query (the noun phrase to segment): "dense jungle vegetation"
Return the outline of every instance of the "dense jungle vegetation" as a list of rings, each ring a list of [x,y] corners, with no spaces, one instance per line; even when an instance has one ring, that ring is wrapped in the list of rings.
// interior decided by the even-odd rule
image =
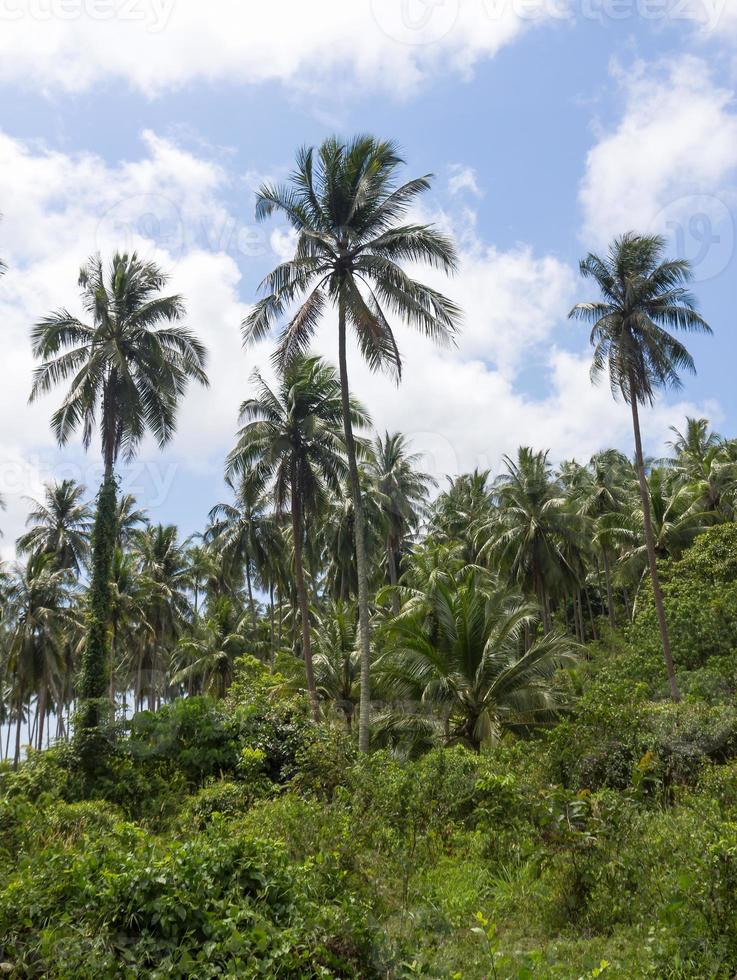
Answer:
[[[92,256],[78,279],[86,321],[59,308],[33,326],[33,399],[65,388],[51,426],[62,447],[76,434],[102,454],[104,478],[95,496],[71,480],[51,481],[36,502],[1,581],[0,974],[19,977],[149,977],[728,978],[737,975],[737,442],[721,437],[700,417],[673,426],[668,455],[654,460],[643,453],[639,413],[695,366],[677,331],[709,331],[689,290],[689,263],[665,257],[662,239],[629,233],[580,263],[590,294],[570,314],[591,324],[592,376],[604,378],[632,410],[634,456],[606,447],[588,460],[553,460],[544,448],[522,447],[504,459],[498,475],[476,470],[436,484],[401,432],[374,432],[368,407],[351,395],[345,347],[351,337],[372,368],[402,374],[394,322],[413,326],[440,342],[452,342],[462,327],[460,309],[410,274],[422,263],[453,273],[456,249],[448,237],[407,217],[428,176],[400,183],[395,145],[364,137],[301,151],[289,184],[260,189],[257,216],[282,215],[295,230],[295,256],[272,271],[242,328],[245,346],[274,335],[274,375],[254,373],[225,469],[225,493],[199,534],[184,538],[174,525],[153,524],[139,502],[118,490],[118,462],[134,456],[147,432],[165,447],[189,383],[207,384],[207,354],[161,269],[135,255]],[[333,308],[338,366],[309,352],[314,330]]]

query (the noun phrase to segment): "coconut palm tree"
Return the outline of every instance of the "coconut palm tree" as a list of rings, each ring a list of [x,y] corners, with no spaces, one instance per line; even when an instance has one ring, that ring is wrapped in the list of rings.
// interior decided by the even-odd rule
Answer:
[[[387,635],[389,648],[376,666],[388,690],[398,699],[413,699],[433,706],[443,717],[447,741],[462,741],[477,751],[499,737],[504,726],[533,726],[553,719],[562,704],[552,679],[560,668],[577,662],[577,646],[563,634],[549,632],[524,651],[524,637],[536,623],[540,611],[533,605],[496,584],[486,574],[472,570],[451,582],[438,582],[429,608],[400,616],[389,625]]]
[[[99,255],[91,257],[78,276],[83,308],[91,321],[88,325],[63,308],[40,320],[32,330],[33,354],[43,362],[34,371],[31,402],[63,382],[71,382],[67,394],[50,422],[54,434],[62,447],[80,427],[84,447],[88,449],[98,428],[104,465],[93,536],[89,627],[81,666],[78,734],[81,740],[90,742],[89,749],[81,747],[82,760],[88,768],[95,763],[94,731],[102,721],[109,674],[110,577],[116,538],[116,489],[114,468],[121,451],[128,460],[134,456],[146,431],[151,431],[162,449],[174,433],[178,405],[191,379],[207,385],[204,348],[191,331],[179,324],[185,313],[182,297],[162,294],[168,279],[156,265],[132,255],[116,253],[106,268]]]
[[[276,531],[274,519],[268,508],[268,501],[259,483],[247,475],[237,481],[226,475],[225,481],[234,496],[234,503],[217,503],[209,513],[209,526],[206,533],[207,540],[222,553],[225,560],[244,570],[252,625],[255,631],[257,624],[257,616],[253,590],[253,579],[259,577],[267,565],[269,552],[275,543]]]
[[[235,659],[246,652],[247,643],[240,628],[240,617],[231,597],[221,596],[214,600],[204,621],[197,624],[192,635],[183,637],[174,652],[172,685],[185,685],[190,693],[197,691],[210,694],[217,698],[223,698],[232,680]]]
[[[122,549],[130,544],[134,531],[149,524],[149,519],[145,510],[139,507],[135,498],[131,493],[120,494],[117,501],[116,524],[116,545]]]
[[[426,505],[430,488],[437,485],[433,477],[417,469],[421,456],[409,452],[406,438],[399,432],[392,433],[386,432],[384,436],[377,436],[373,448],[373,453],[368,463],[368,470],[381,494],[383,515],[386,528],[386,564],[389,584],[397,585],[399,564],[408,536],[417,531],[422,514]],[[392,596],[394,614],[399,613],[399,597],[395,591]]]
[[[42,748],[45,721],[62,677],[64,645],[68,630],[74,625],[75,614],[69,603],[73,594],[72,577],[68,569],[58,567],[54,555],[42,553],[31,557],[25,566],[17,565],[8,590],[8,605],[9,617],[14,624],[10,638],[7,667],[12,683],[16,723],[15,753],[14,759],[17,766],[20,756],[22,724],[26,699],[33,693],[37,693],[36,748]]]
[[[192,610],[188,595],[191,578],[186,549],[180,542],[176,526],[159,524],[135,532],[132,547],[141,571],[147,578],[147,593],[144,605],[145,620],[150,626],[140,645],[136,687],[138,700],[142,700],[145,686],[148,695],[149,709],[153,711],[162,691],[162,680],[169,666],[168,661],[187,624],[192,621]]]
[[[338,494],[346,475],[345,446],[341,431],[343,406],[340,383],[333,367],[317,357],[296,356],[288,360],[277,387],[272,389],[257,371],[251,377],[257,393],[241,405],[240,421],[244,423],[238,434],[238,442],[227,458],[227,473],[252,480],[256,486],[270,487],[277,511],[291,513],[295,579],[302,626],[302,649],[313,716],[318,720],[319,712],[311,652],[309,604],[303,557],[308,523],[316,518],[326,506],[330,494]],[[369,418],[354,399],[349,404],[352,426],[367,426]]]
[[[710,431],[708,419],[687,417],[685,433],[674,427],[670,427],[675,437],[668,443],[675,456],[667,462],[678,483],[690,485],[699,495],[704,509],[718,519],[732,519],[732,514],[729,506],[725,509],[724,504],[732,500],[737,486],[737,463],[729,454],[727,444],[716,432]]]
[[[337,309],[338,354],[343,410],[343,421],[355,523],[362,667],[359,747],[368,750],[370,711],[370,656],[368,570],[361,491],[352,429],[347,366],[347,328],[352,327],[362,355],[373,370],[389,369],[399,380],[402,361],[390,321],[393,316],[415,326],[434,340],[446,343],[454,337],[460,317],[458,307],[434,289],[411,278],[400,265],[404,262],[425,262],[448,273],[455,269],[456,255],[453,241],[430,226],[403,222],[410,205],[431,186],[429,175],[399,184],[397,177],[402,160],[394,143],[360,135],[345,143],[332,136],[318,148],[300,149],[290,181],[284,186],[263,185],[258,192],[256,211],[258,220],[276,213],[284,216],[298,235],[294,257],[276,267],[261,284],[265,294],[243,322],[245,343],[261,340],[294,307],[281,331],[275,357],[281,363],[306,350],[329,304]]]
[[[506,471],[495,480],[495,495],[498,509],[478,529],[479,538],[485,542],[480,555],[497,563],[526,594],[535,594],[540,605],[544,630],[547,634],[551,629],[550,596],[553,585],[563,575],[576,576],[566,554],[566,545],[575,535],[575,522],[559,486],[554,481],[547,451],[536,452],[528,447],[520,447],[516,459],[504,456]]]
[[[67,568],[78,574],[88,555],[92,513],[88,505],[82,501],[85,488],[68,479],[60,482],[46,484],[44,502],[31,500],[33,507],[25,522],[29,530],[19,537],[16,544],[19,554],[47,554],[53,556],[59,568]]]
[[[612,560],[616,553],[615,540],[611,529],[619,525],[621,515],[627,508],[629,500],[629,476],[631,469],[628,459],[616,450],[605,450],[591,457],[588,466],[579,467],[567,493],[575,512],[585,521],[591,522],[594,540],[602,559],[607,597],[607,605],[610,624],[616,626],[612,579]]]
[[[351,732],[355,711],[360,695],[360,656],[357,625],[357,610],[355,604],[338,599],[327,604],[317,613],[313,635],[315,676],[318,695],[322,701],[336,708],[342,715],[347,731]]]
[[[490,471],[475,469],[472,473],[460,475],[454,478],[448,478],[449,484],[448,489],[441,493],[433,504],[430,516],[428,533],[435,540],[450,543],[463,542],[466,563],[474,563],[478,560],[477,529],[489,519],[493,510],[492,491],[489,484]]]
[[[591,372],[594,382],[607,373],[614,398],[621,396],[631,408],[639,486],[643,512],[645,541],[661,638],[672,698],[677,701],[680,697],[672,656],[658,572],[640,427],[639,405],[652,405],[658,390],[682,387],[680,371],[696,372],[693,359],[685,347],[670,331],[677,330],[711,334],[711,329],[696,309],[694,298],[686,287],[692,276],[688,260],[664,260],[665,240],[660,236],[642,236],[630,232],[614,240],[605,258],[590,252],[580,263],[581,276],[594,281],[601,294],[601,299],[576,304],[568,316],[593,323],[590,339],[594,350]]]

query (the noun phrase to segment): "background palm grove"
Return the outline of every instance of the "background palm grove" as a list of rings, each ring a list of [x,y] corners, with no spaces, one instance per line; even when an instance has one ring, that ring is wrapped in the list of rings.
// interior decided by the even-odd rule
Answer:
[[[402,376],[399,323],[449,345],[462,327],[462,310],[414,273],[423,263],[453,274],[457,259],[452,238],[406,215],[431,178],[403,179],[397,145],[362,135],[300,150],[289,181],[258,190],[257,217],[283,212],[294,230],[294,255],[271,271],[242,327],[244,345],[274,335],[275,383],[256,373],[225,468],[228,499],[213,505],[207,527],[184,540],[174,525],[156,524],[117,483],[117,460],[134,456],[147,431],[165,447],[190,384],[207,385],[207,351],[187,326],[185,300],[168,292],[166,272],[133,253],[90,257],[78,275],[86,321],[61,308],[43,317],[30,332],[37,365],[29,397],[56,396],[50,427],[61,446],[80,433],[85,447],[101,446],[104,476],[96,495],[69,479],[49,483],[32,508],[2,581],[3,845],[6,860],[0,901],[5,971],[19,976],[414,975],[489,976],[732,975],[737,964],[733,908],[737,714],[735,707],[737,442],[718,435],[705,418],[688,418],[662,460],[644,458],[638,416],[695,365],[678,334],[710,330],[689,290],[689,261],[666,256],[664,239],[628,232],[581,261],[582,296],[569,315],[592,323],[592,382],[603,376],[632,410],[634,457],[610,449],[553,467],[544,448],[519,447],[496,478],[476,469],[438,488],[401,432],[373,433],[369,409],[351,395],[346,350],[350,338],[373,369]],[[338,367],[309,351],[313,333],[334,306]]]

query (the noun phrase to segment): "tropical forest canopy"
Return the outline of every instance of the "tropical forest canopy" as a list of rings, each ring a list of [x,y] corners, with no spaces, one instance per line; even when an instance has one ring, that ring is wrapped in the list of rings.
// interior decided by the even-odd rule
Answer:
[[[423,265],[453,274],[457,260],[454,242],[434,227],[413,222],[413,204],[432,185],[429,175],[406,180],[395,144],[361,136],[299,151],[289,182],[259,189],[256,217],[282,216],[294,230],[294,255],[271,271],[242,326],[243,344],[273,338],[274,379],[255,373],[224,464],[225,492],[199,533],[185,538],[174,525],[153,523],[139,502],[119,490],[117,472],[149,434],[166,447],[190,385],[207,385],[207,352],[181,297],[168,293],[166,272],[137,254],[92,255],[78,277],[85,318],[61,308],[43,315],[30,331],[37,367],[29,386],[32,399],[54,400],[51,428],[61,447],[78,438],[103,459],[100,487],[53,480],[31,505],[15,562],[2,569],[1,622],[0,970],[20,977],[247,976],[322,977],[732,977],[737,969],[737,584],[737,439],[721,436],[704,417],[673,421],[667,456],[645,456],[639,422],[655,399],[695,369],[683,335],[711,332],[689,287],[689,263],[666,254],[663,239],[626,231],[604,252],[581,260],[581,297],[570,317],[589,323],[593,381],[603,380],[632,410],[632,451],[603,446],[591,459],[552,460],[545,446],[520,446],[495,473],[476,470],[436,483],[401,432],[375,432],[370,409],[351,393],[347,347],[402,384],[402,331],[415,328],[442,345],[463,331],[463,311],[421,278]],[[329,313],[335,318],[335,359],[311,354],[312,334]]]

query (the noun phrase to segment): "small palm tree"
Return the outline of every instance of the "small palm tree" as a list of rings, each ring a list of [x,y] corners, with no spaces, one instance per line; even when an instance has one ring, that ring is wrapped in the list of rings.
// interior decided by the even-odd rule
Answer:
[[[257,625],[256,607],[253,592],[253,582],[267,566],[269,553],[276,544],[277,533],[273,516],[268,509],[268,502],[260,485],[255,481],[246,477],[236,481],[226,475],[226,482],[234,497],[234,503],[217,503],[209,513],[209,526],[206,533],[207,540],[220,551],[225,560],[245,570],[246,584],[253,630]]]
[[[88,555],[92,516],[89,506],[81,501],[85,488],[68,479],[58,483],[46,484],[44,502],[32,501],[33,507],[26,521],[29,530],[17,539],[17,548],[20,554],[45,554],[53,556],[59,568],[70,569],[78,574]]]
[[[399,379],[402,361],[390,321],[393,316],[415,326],[432,339],[448,343],[455,334],[461,316],[457,306],[435,290],[411,278],[400,265],[404,262],[424,262],[450,273],[456,268],[456,252],[451,240],[430,226],[402,222],[415,199],[430,187],[430,175],[399,184],[396,177],[403,162],[395,144],[361,135],[345,143],[333,136],[316,149],[304,148],[298,152],[296,167],[287,186],[261,186],[257,197],[256,218],[263,219],[275,213],[283,215],[298,234],[294,258],[277,266],[261,284],[265,294],[242,324],[246,344],[263,339],[294,303],[297,307],[283,327],[275,355],[279,364],[306,350],[328,304],[337,308],[338,353],[346,449],[354,511],[362,665],[359,746],[362,751],[368,750],[370,711],[370,655],[368,573],[361,489],[352,429],[347,368],[347,327],[352,327],[361,353],[373,370],[390,369]]]
[[[395,698],[415,700],[433,706],[443,717],[447,741],[462,741],[477,751],[499,737],[504,726],[531,726],[552,720],[562,704],[552,679],[559,669],[577,662],[577,646],[564,634],[548,633],[524,651],[524,638],[538,619],[539,609],[492,582],[485,573],[472,570],[453,582],[438,582],[428,606],[401,615],[387,626],[389,649],[376,666],[387,688]]]
[[[7,599],[9,617],[14,624],[10,639],[7,669],[12,681],[16,723],[15,753],[14,758],[16,767],[20,759],[21,731],[25,701],[33,692],[38,693],[37,712],[36,746],[42,748],[45,721],[54,695],[58,689],[62,676],[64,644],[75,619],[70,603],[73,587],[69,570],[57,567],[53,554],[39,554],[29,559],[25,566],[17,565],[9,586]]]
[[[223,698],[232,681],[235,659],[246,652],[246,641],[240,629],[240,618],[231,597],[223,596],[215,599],[204,621],[197,624],[192,635],[184,637],[180,640],[174,655],[172,685],[185,685],[189,693],[196,691],[210,694],[217,698]]]
[[[695,372],[694,359],[670,330],[711,333],[711,329],[697,311],[694,298],[686,287],[692,275],[688,260],[664,260],[665,240],[659,236],[644,236],[628,233],[614,240],[605,259],[591,252],[580,264],[581,275],[596,282],[602,299],[576,304],[568,315],[592,323],[591,342],[594,349],[591,373],[594,382],[607,373],[613,395],[622,397],[631,407],[640,495],[643,509],[644,533],[663,650],[672,698],[677,701],[680,697],[673,661],[657,567],[655,547],[640,428],[639,405],[652,405],[658,390],[681,387],[680,371]]]
[[[386,528],[386,562],[389,585],[397,585],[399,563],[409,535],[417,531],[427,501],[430,488],[436,486],[436,482],[430,475],[417,470],[420,455],[410,453],[404,436],[398,432],[391,434],[386,432],[384,437],[378,436],[374,444],[372,457],[368,464],[368,469],[381,495],[383,516]],[[395,591],[392,596],[394,614],[399,612],[399,597]]]
[[[551,586],[562,576],[574,576],[573,568],[566,555],[567,545],[575,536],[574,520],[560,489],[553,479],[547,452],[536,452],[527,447],[520,447],[516,459],[504,456],[506,472],[500,475],[495,484],[498,509],[479,528],[479,538],[486,541],[481,556],[491,558],[507,571],[513,581],[528,594],[535,594],[540,605],[544,630],[547,634],[552,628],[550,609]]]
[[[252,378],[257,394],[243,403],[240,418],[244,424],[238,435],[238,442],[226,460],[228,472],[252,480],[255,486],[270,486],[277,511],[291,511],[295,576],[302,626],[302,647],[312,712],[317,721],[319,714],[311,652],[309,604],[303,558],[307,526],[324,508],[330,494],[339,494],[346,473],[345,448],[341,430],[343,408],[340,383],[333,368],[318,357],[295,357],[288,361],[277,388],[273,390],[256,371]],[[368,416],[353,399],[350,404],[351,424],[358,427],[368,424]]]
[[[192,621],[192,610],[188,596],[191,578],[186,549],[180,542],[176,526],[159,524],[136,532],[133,541],[133,550],[141,571],[146,576],[148,592],[144,606],[145,621],[150,625],[139,648],[139,655],[137,689],[140,702],[146,686],[150,710],[154,710],[162,690],[162,681],[169,666],[168,661],[187,624]]]
[[[699,496],[705,510],[711,512],[714,518],[733,518],[728,503],[732,500],[737,486],[737,465],[730,455],[727,443],[715,432],[710,430],[707,418],[686,418],[686,432],[681,432],[675,427],[670,427],[675,437],[669,444],[675,457],[667,462],[679,485],[690,485]]]
[[[314,668],[318,695],[322,701],[336,708],[341,714],[348,732],[352,732],[352,724],[360,694],[360,656],[357,625],[357,611],[355,603],[334,600],[323,607],[317,615],[313,633],[314,653]]]
[[[51,421],[52,431],[62,447],[81,426],[84,447],[89,448],[98,425],[105,471],[94,525],[89,627],[80,676],[81,709],[78,734],[90,747],[81,749],[85,766],[94,765],[97,749],[90,735],[100,724],[109,675],[110,577],[116,538],[116,491],[114,468],[121,451],[129,459],[134,456],[147,430],[151,431],[162,449],[173,436],[179,402],[191,379],[207,385],[204,348],[190,331],[179,324],[185,313],[182,297],[161,295],[168,279],[155,264],[140,260],[136,254],[115,254],[107,269],[98,255],[91,258],[78,275],[83,306],[92,323],[86,324],[63,308],[39,321],[32,330],[33,354],[43,362],[34,371],[31,402],[64,381],[70,381],[69,391]]]

